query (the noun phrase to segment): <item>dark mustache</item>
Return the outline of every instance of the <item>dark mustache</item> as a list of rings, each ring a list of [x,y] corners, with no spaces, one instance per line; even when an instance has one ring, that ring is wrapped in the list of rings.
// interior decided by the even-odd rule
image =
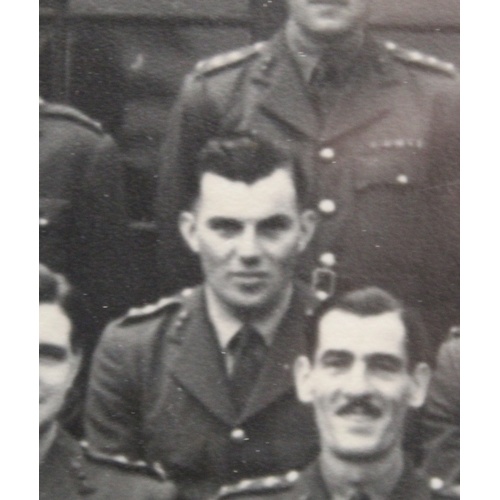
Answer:
[[[360,408],[363,413],[367,415],[375,418],[380,417],[382,413],[380,409],[372,403],[369,397],[360,397],[351,400],[338,410],[337,414],[341,416],[348,415],[352,413],[357,413]]]

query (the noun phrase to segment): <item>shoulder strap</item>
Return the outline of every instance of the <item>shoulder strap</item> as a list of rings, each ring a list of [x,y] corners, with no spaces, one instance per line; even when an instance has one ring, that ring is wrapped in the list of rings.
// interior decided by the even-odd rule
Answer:
[[[132,460],[124,455],[119,455],[107,454],[94,449],[85,441],[81,441],[80,445],[86,458],[93,462],[100,463],[131,471],[147,474],[161,480],[165,480],[167,476],[164,470],[159,462],[149,464],[143,460]]]
[[[62,104],[48,103],[44,100],[40,100],[39,111],[41,117],[47,117],[60,118],[75,122],[99,134],[103,134],[103,129],[101,124],[97,121],[92,119],[82,112],[70,106]]]
[[[223,499],[246,494],[264,494],[287,490],[290,489],[300,476],[299,472],[293,470],[283,475],[275,475],[250,479],[245,479],[233,485],[227,485],[222,487],[219,491],[217,498]]]
[[[445,74],[453,77],[457,75],[457,71],[454,64],[440,59],[434,56],[426,54],[417,50],[407,49],[401,47],[393,41],[385,41],[384,44],[385,49],[396,59],[404,63],[431,70]]]
[[[250,58],[260,53],[265,46],[266,42],[258,42],[250,46],[243,47],[239,49],[214,56],[210,58],[199,61],[195,67],[195,72],[202,74],[208,74],[221,69],[233,66]]]

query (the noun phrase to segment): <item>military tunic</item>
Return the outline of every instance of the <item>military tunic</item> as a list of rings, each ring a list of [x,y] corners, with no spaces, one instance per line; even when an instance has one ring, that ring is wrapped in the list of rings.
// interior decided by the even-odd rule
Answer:
[[[39,111],[40,142],[39,151],[39,203],[40,261],[58,272],[65,274],[72,283],[82,289],[90,300],[93,315],[98,327],[102,326],[112,317],[126,310],[123,287],[121,279],[125,268],[123,264],[126,232],[126,219],[122,169],[118,150],[112,138],[103,131],[100,125],[79,111],[68,106],[41,101]]]
[[[160,270],[166,286],[177,286],[196,279],[196,263],[186,257],[187,251],[177,236],[177,212],[186,206],[188,189],[195,183],[194,168],[197,153],[209,137],[237,133],[255,134],[293,148],[302,160],[311,192],[310,202],[321,219],[314,239],[299,268],[302,278],[314,282],[325,293],[368,285],[378,285],[425,310],[434,334],[442,337],[457,318],[456,296],[446,290],[436,297],[436,284],[450,276],[443,267],[441,229],[455,223],[442,217],[458,218],[458,204],[445,211],[431,210],[440,194],[432,188],[443,179],[438,169],[446,169],[448,182],[458,180],[458,169],[432,161],[444,147],[434,141],[439,138],[446,142],[447,130],[436,136],[433,121],[437,119],[435,100],[441,95],[440,114],[459,100],[451,98],[458,93],[457,76],[452,65],[414,51],[404,50],[392,43],[381,43],[368,36],[349,73],[330,85],[326,102],[319,110],[309,83],[305,81],[281,31],[269,41],[200,62],[186,79],[176,106],[173,110],[164,149],[164,163],[159,173],[158,214],[160,234]],[[458,259],[458,246],[454,245],[447,254],[451,260]],[[458,127],[454,122],[441,122],[443,126]]]
[[[42,461],[39,470],[39,499],[44,500],[76,500],[81,498],[106,500],[110,499],[131,500],[167,500],[176,498],[176,490],[172,483],[161,480],[154,470],[150,468],[144,463],[132,463],[111,457],[94,456],[84,447],[63,431],[59,431],[55,441]]]
[[[457,333],[441,345],[438,355],[436,370],[434,371],[422,417],[422,427],[424,438],[424,467],[431,475],[440,477],[448,483],[459,483],[460,479],[460,343],[459,334]]]
[[[249,480],[244,480],[234,485],[225,486],[220,489],[217,499],[238,499],[255,500],[262,499],[291,500],[330,500],[335,499],[328,490],[322,478],[318,462],[314,462],[302,472],[293,470],[282,476],[270,476]],[[430,480],[421,472],[413,468],[408,462],[401,477],[387,500],[430,500],[436,498],[458,498],[456,492],[446,488],[435,480]]]
[[[284,472],[293,467],[303,467],[314,458],[318,450],[317,434],[311,409],[296,400],[291,368],[297,356],[306,350],[305,316],[315,302],[308,291],[299,286],[294,292],[289,308],[277,330],[255,385],[242,411],[238,413],[233,405],[224,360],[206,311],[203,289],[187,290],[177,296],[161,300],[157,304],[130,311],[127,316],[111,324],[104,333],[95,355],[90,380],[86,412],[87,436],[92,446],[107,454],[122,454],[132,459],[144,459],[149,463],[160,462],[186,498],[201,499],[215,493],[222,484],[234,482],[243,477],[260,476],[270,470]]]

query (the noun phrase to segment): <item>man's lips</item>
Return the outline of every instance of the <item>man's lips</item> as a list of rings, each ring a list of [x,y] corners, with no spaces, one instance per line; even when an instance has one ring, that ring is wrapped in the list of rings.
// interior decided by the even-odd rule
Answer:
[[[264,279],[268,277],[268,274],[264,272],[233,272],[232,274],[231,272],[231,277],[235,278],[244,279]]]

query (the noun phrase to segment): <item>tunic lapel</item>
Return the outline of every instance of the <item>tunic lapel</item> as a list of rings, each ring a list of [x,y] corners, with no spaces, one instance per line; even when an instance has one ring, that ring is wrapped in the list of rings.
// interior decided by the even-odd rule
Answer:
[[[338,89],[338,96],[334,100],[334,104],[327,114],[321,136],[324,141],[335,139],[351,131],[364,128],[381,119],[391,112],[393,105],[394,86],[400,82],[394,66],[390,62],[374,40],[368,40],[352,74],[344,85]]]
[[[307,500],[330,500],[331,496],[328,492],[321,475],[319,464],[320,463],[316,460],[303,471],[294,489],[296,493],[296,498]]]
[[[218,348],[218,344],[212,327],[208,319],[202,290],[198,289],[187,301],[186,306],[188,313],[185,325],[186,330],[179,354],[173,363],[171,370],[173,375],[183,387],[205,406],[210,412],[229,425],[233,426],[236,416],[230,397],[228,383],[222,358]]]
[[[286,45],[284,34],[280,33],[273,41],[270,48],[269,75],[258,74],[254,76],[258,82],[267,84],[268,89],[259,106],[262,113],[280,121],[299,132],[311,138],[316,138],[319,131],[320,123],[314,109],[307,90],[296,64]]]
[[[306,352],[306,334],[304,330],[306,314],[306,308],[312,306],[313,300],[302,290],[296,288],[289,308],[277,332],[267,358],[255,386],[241,415],[239,423],[243,422],[264,409],[287,393],[294,390],[294,385],[292,373],[293,366],[298,354]]]

